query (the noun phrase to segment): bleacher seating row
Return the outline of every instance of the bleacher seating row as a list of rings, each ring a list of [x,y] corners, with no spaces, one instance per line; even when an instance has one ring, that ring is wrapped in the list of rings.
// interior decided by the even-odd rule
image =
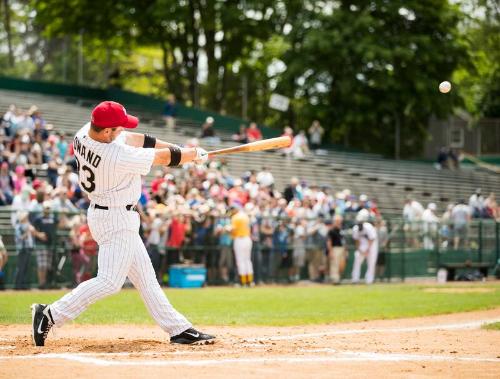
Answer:
[[[480,186],[484,193],[497,191],[500,186],[500,175],[471,166],[463,167],[458,171],[437,170],[429,163],[403,160],[399,161],[387,159],[375,154],[352,153],[343,151],[328,150],[325,155],[309,155],[304,159],[284,159],[279,152],[261,152],[242,155],[227,155],[228,169],[234,175],[240,175],[248,169],[260,170],[263,165],[270,167],[275,177],[277,189],[283,189],[293,176],[314,184],[331,186],[333,192],[348,188],[356,195],[364,193],[370,197],[377,199],[379,207],[384,214],[400,214],[405,198],[410,194],[425,205],[429,202],[436,202],[440,211],[444,211],[448,203],[467,198]],[[46,121],[54,125],[55,130],[73,134],[88,120],[92,108],[98,101],[81,100],[74,98],[7,90],[0,90],[0,112],[5,112],[10,103],[26,109],[35,104],[39,107]],[[173,143],[184,143],[188,137],[198,134],[200,125],[190,120],[178,120],[178,130],[167,130],[160,116],[129,107],[125,104],[130,114],[137,114],[141,121],[138,131],[147,132]],[[222,141],[216,146],[207,146],[202,141],[202,146],[208,148],[219,148],[233,145],[228,135],[221,135]],[[149,173],[147,180],[151,180],[153,173]]]

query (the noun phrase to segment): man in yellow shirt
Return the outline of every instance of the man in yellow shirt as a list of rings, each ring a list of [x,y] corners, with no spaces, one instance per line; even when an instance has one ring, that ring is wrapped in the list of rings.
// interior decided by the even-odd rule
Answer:
[[[240,207],[232,205],[230,210],[231,214],[231,232],[233,240],[233,245],[238,273],[239,275],[241,284],[251,286],[253,285],[253,267],[251,259],[252,241],[250,237],[250,220],[248,216]]]

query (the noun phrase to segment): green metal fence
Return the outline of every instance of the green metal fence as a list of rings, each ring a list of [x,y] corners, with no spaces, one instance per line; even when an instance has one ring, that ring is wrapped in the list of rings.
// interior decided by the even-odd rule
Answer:
[[[481,271],[485,274],[490,274],[500,258],[500,223],[490,220],[474,220],[468,224],[462,234],[458,235],[454,229],[454,225],[449,223],[438,223],[431,226],[420,223],[409,224],[398,218],[386,219],[388,242],[386,246],[380,247],[379,260],[377,270],[377,280],[386,281],[403,281],[407,278],[424,277],[435,277],[440,268],[444,268],[455,275],[468,271]],[[49,274],[49,281],[53,287],[70,286],[73,282],[71,245],[68,228],[59,228],[51,248],[53,253],[52,269]],[[14,236],[14,229],[10,224],[10,209],[0,209],[0,234],[8,252],[9,259],[4,269],[4,287],[13,288],[17,261],[17,255]],[[184,256],[191,261],[196,260],[206,263],[205,255],[207,251],[217,253],[220,249],[218,245],[208,246],[196,246],[188,243],[183,249]],[[355,247],[351,235],[352,223],[347,216],[345,232],[349,254],[343,276],[344,280],[350,280]],[[253,258],[257,281],[262,276],[262,255],[260,242],[255,240]],[[29,278],[32,286],[37,287],[36,268],[36,246],[31,258]],[[307,267],[302,267],[302,278],[307,280]],[[286,272],[274,279],[278,280],[286,278]],[[290,244],[288,248],[291,254],[294,247]],[[362,276],[367,268],[363,267]],[[455,237],[460,237],[459,241],[455,241]]]

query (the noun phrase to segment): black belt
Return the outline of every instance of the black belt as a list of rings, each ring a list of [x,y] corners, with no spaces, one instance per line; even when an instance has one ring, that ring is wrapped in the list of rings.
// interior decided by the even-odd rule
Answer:
[[[137,206],[135,205],[133,205],[129,204],[131,205],[126,205],[125,207],[127,211],[137,211]],[[109,207],[107,206],[101,206],[97,204],[94,204],[94,208],[97,209],[105,210],[109,210]]]

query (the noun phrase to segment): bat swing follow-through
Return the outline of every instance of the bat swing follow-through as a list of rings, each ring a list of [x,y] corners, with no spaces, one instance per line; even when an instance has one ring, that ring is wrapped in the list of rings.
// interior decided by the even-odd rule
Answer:
[[[247,152],[261,151],[265,150],[285,148],[290,146],[292,141],[289,136],[283,136],[281,137],[271,138],[245,144],[239,145],[232,147],[221,149],[208,152],[208,157],[212,158],[219,155]]]

